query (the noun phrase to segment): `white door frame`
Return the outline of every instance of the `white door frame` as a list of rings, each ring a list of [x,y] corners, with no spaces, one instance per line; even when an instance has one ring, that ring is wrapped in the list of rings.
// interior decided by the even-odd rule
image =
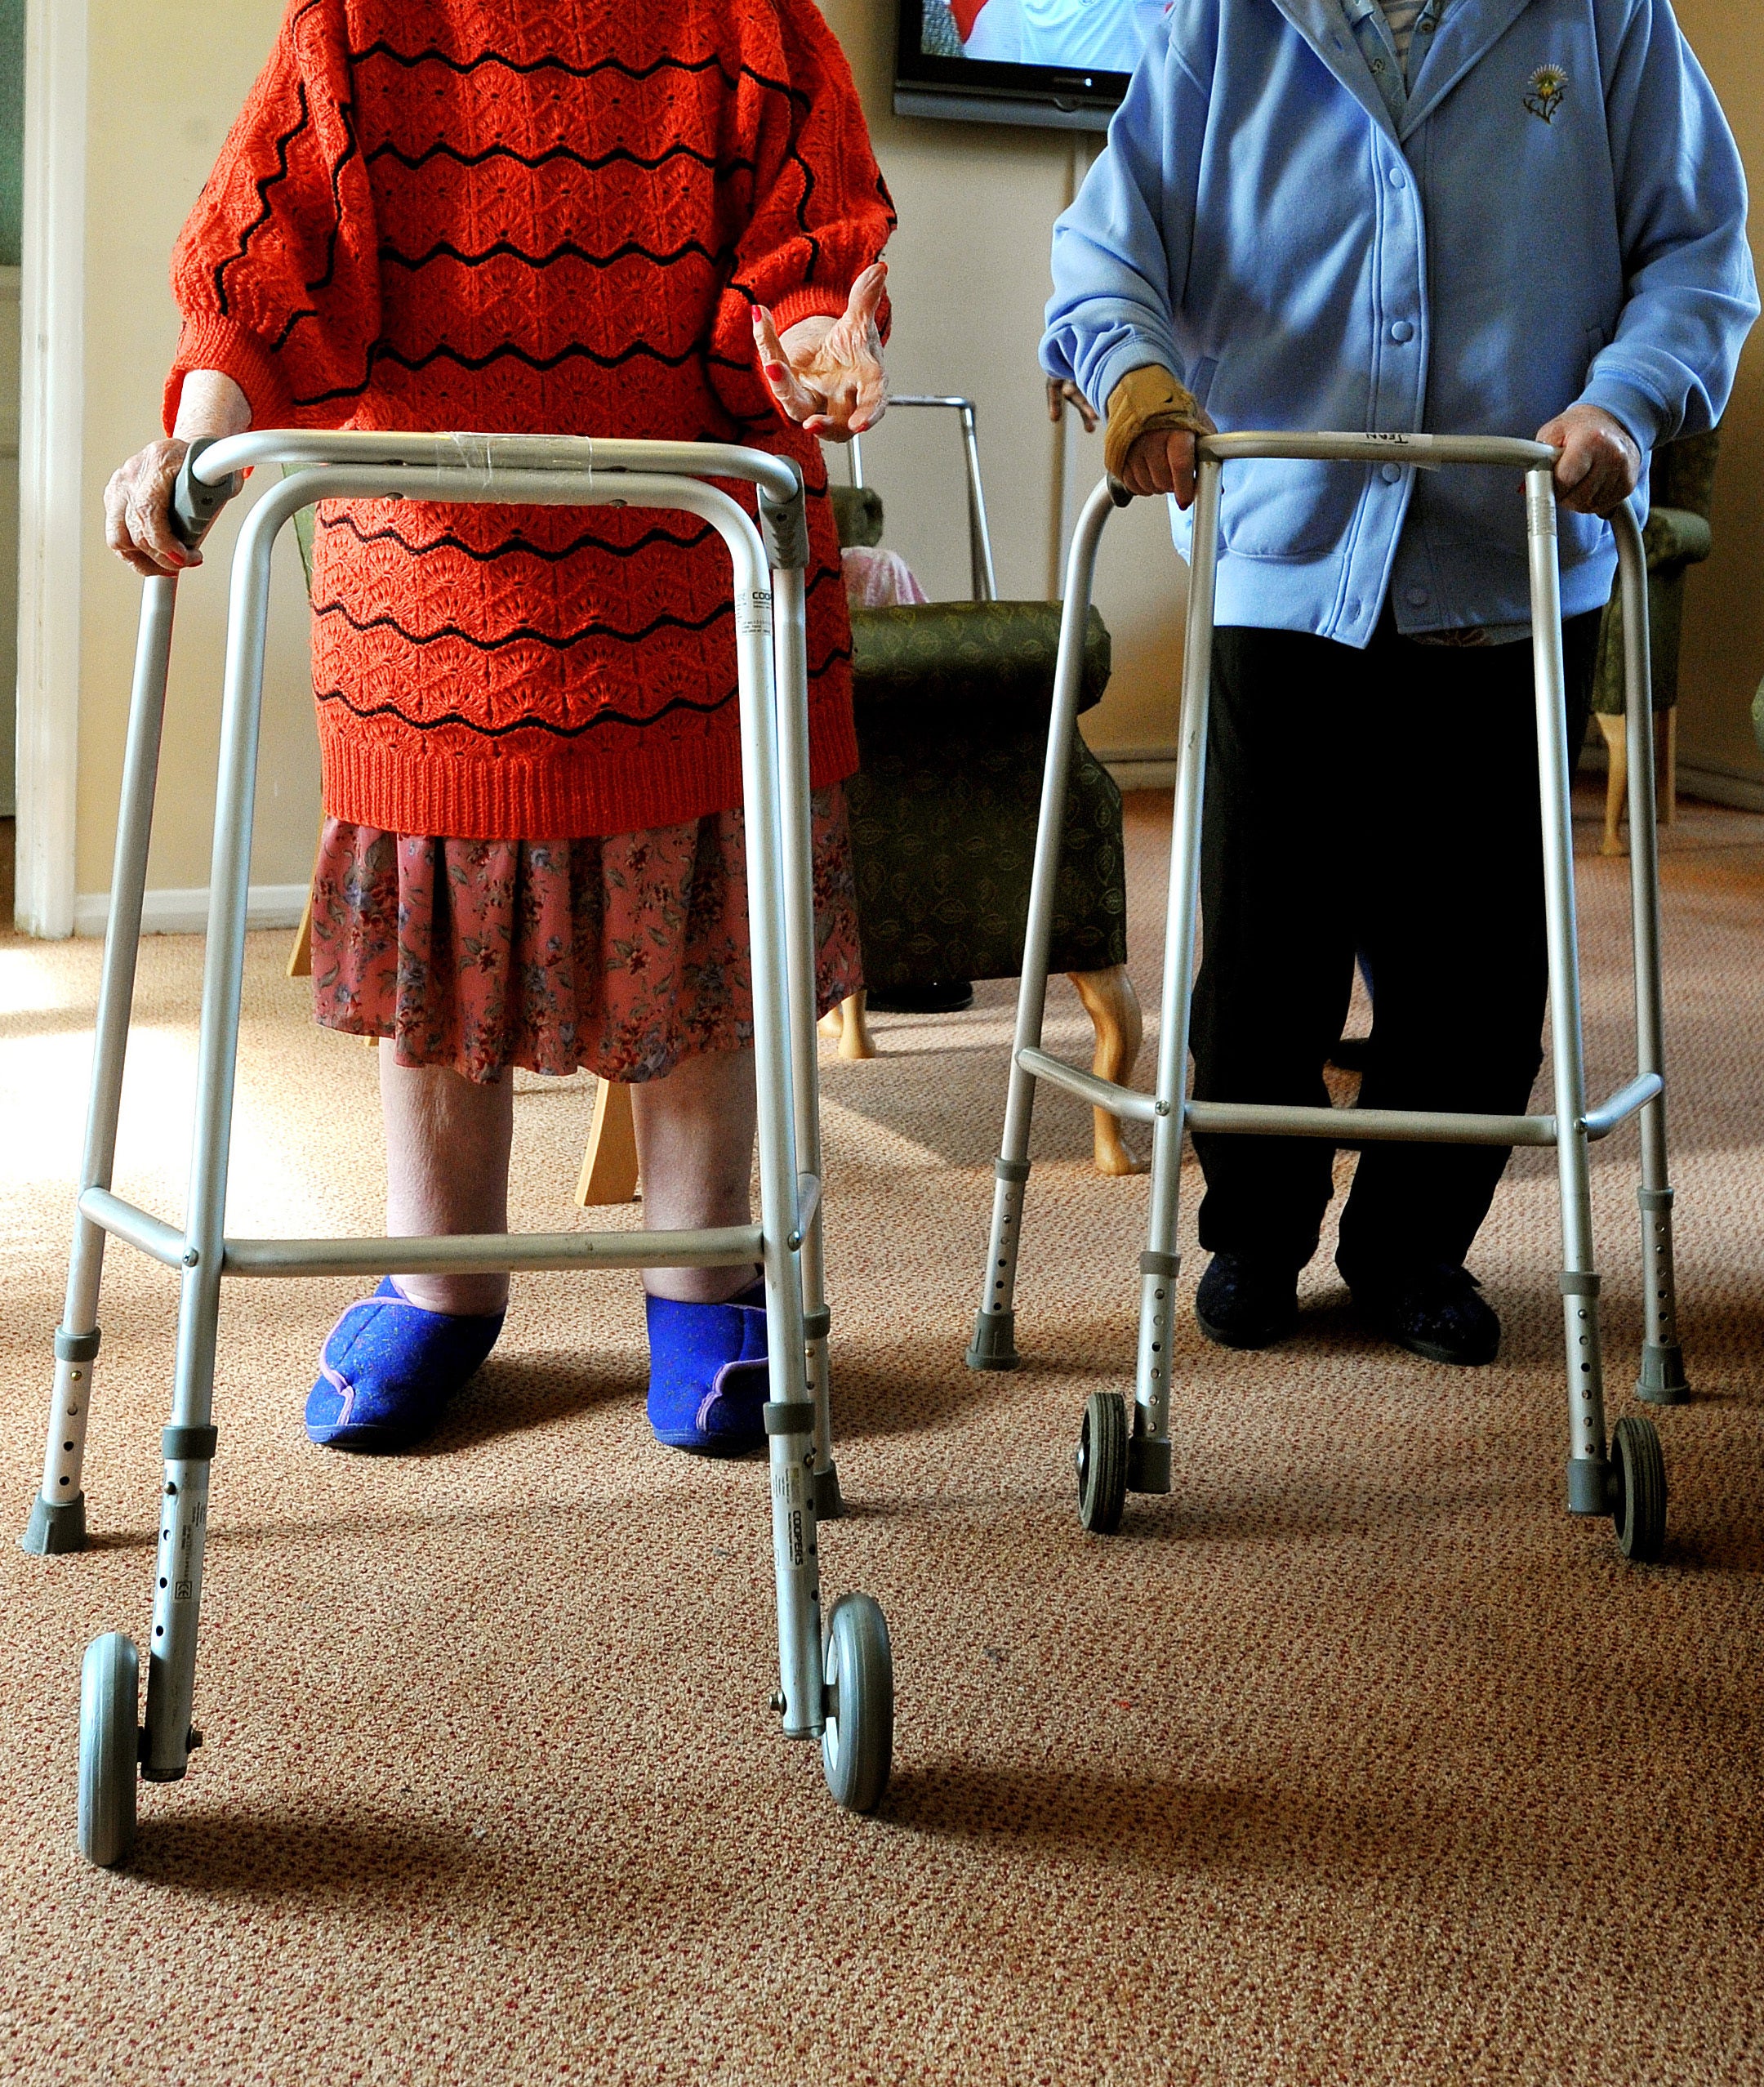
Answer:
[[[48,938],[69,936],[74,927],[82,564],[86,520],[83,479],[83,301],[86,219],[88,0],[27,0],[22,252],[16,922],[28,933]]]

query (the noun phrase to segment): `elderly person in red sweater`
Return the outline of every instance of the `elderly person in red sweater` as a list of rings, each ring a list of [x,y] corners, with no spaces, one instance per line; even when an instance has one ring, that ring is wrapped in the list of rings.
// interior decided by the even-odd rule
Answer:
[[[855,767],[848,618],[819,439],[849,439],[883,412],[884,246],[894,222],[846,64],[811,0],[292,0],[274,49],[176,246],[172,279],[185,322],[165,396],[168,430],[117,471],[105,497],[110,544],[145,575],[197,564],[168,532],[167,494],[189,439],[272,426],[530,431],[743,442],[795,457],[809,492],[808,653],[819,999],[824,1010],[860,983],[843,781]],[[648,1225],[667,1229],[747,1223],[755,1106],[733,612],[725,552],[708,524],[654,512],[355,503],[319,507],[313,573],[314,658],[326,820],[314,896],[314,989],[321,1023],[385,1041],[379,1058],[393,1233],[505,1229],[513,1066],[631,1081]],[[492,1346],[504,1322],[506,1278],[391,1278],[332,1329],[305,1414],[312,1439],[343,1448],[399,1448],[420,1438]],[[705,1269],[649,1272],[650,1419],[662,1442],[703,1452],[757,1443],[766,1380],[764,1293],[746,1273]]]

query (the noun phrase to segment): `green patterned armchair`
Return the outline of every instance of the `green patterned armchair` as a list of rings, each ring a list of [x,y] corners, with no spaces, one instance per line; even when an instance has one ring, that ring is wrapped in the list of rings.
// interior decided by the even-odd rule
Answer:
[[[1711,546],[1710,514],[1719,446],[1718,429],[1665,444],[1655,453],[1650,475],[1650,510],[1643,538],[1647,564],[1653,707],[1658,741],[1664,740],[1657,762],[1663,817],[1668,824],[1676,818],[1676,716],[1685,578],[1689,567],[1708,558]],[[1623,853],[1619,829],[1624,808],[1627,772],[1621,620],[1615,591],[1601,623],[1592,707],[1607,747],[1608,762],[1604,854]]]
[[[1020,974],[1061,616],[1059,604],[970,601],[853,611],[854,702],[862,767],[848,787],[865,979],[877,992]],[[1120,793],[1079,734],[1068,792],[1049,968],[1070,974],[1097,1030],[1096,1069],[1117,1081],[1129,1078],[1141,1037],[1139,1010],[1125,970],[1125,894]],[[842,544],[876,543],[881,536],[882,506],[872,488],[835,489]],[[1094,607],[1085,638],[1080,711],[1099,702],[1110,677],[1110,635]],[[873,1053],[862,995],[825,1024],[848,1057]],[[1112,1117],[1097,1113],[1096,1162],[1105,1173],[1135,1171]]]

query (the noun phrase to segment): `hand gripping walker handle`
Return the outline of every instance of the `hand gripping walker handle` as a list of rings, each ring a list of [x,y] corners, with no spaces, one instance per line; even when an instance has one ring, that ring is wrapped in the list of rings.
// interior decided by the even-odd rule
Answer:
[[[169,517],[172,533],[192,550],[198,546],[224,506],[243,488],[243,474],[234,474],[216,485],[209,485],[196,476],[193,467],[203,453],[219,438],[202,436],[191,441],[175,484],[170,505]]]

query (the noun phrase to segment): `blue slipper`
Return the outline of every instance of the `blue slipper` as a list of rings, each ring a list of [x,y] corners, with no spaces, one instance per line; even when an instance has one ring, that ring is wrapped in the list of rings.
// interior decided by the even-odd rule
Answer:
[[[305,1403],[305,1428],[310,1441],[320,1446],[369,1452],[395,1452],[412,1447],[433,1431],[448,1399],[463,1387],[491,1351],[503,1327],[505,1314],[454,1315],[426,1310],[404,1299],[389,1275],[372,1297],[347,1307],[327,1336],[321,1356],[321,1373]]]
[[[757,1280],[727,1304],[712,1304],[645,1297],[651,1362],[647,1411],[655,1436],[663,1445],[702,1454],[733,1456],[764,1443],[762,1408],[770,1394],[764,1280]]]

